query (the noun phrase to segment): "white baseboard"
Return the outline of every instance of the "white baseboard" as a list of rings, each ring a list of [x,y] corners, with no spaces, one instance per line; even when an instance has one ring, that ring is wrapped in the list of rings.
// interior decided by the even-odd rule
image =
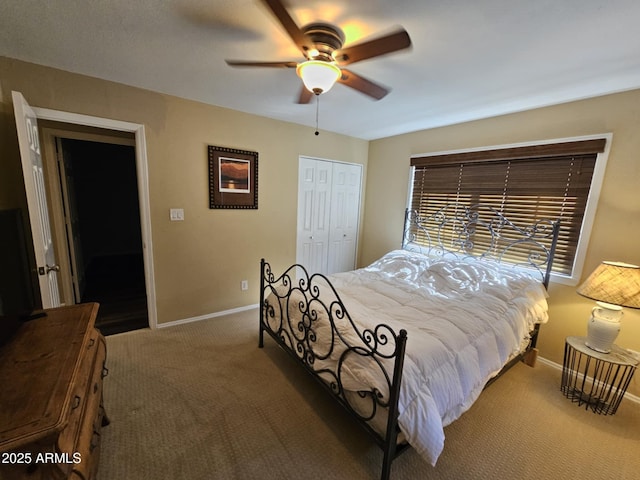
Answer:
[[[556,369],[562,371],[562,365],[539,356],[537,359],[539,362]],[[635,403],[640,404],[640,397],[627,392],[626,391],[623,397]]]
[[[259,308],[257,304],[245,306],[213,313],[199,316],[182,319],[164,323],[158,324],[156,328],[162,328],[171,327],[184,324],[200,321],[232,314]]]

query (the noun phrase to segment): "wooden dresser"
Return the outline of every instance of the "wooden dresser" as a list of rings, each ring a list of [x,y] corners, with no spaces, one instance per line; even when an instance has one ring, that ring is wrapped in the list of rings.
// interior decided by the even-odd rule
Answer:
[[[45,310],[46,315],[24,323],[10,341],[0,349],[0,480],[29,479],[53,480],[58,479],[93,479],[97,470],[101,427],[107,424],[102,399],[102,381],[105,374],[106,345],[104,338],[94,326],[99,304],[89,303]]]

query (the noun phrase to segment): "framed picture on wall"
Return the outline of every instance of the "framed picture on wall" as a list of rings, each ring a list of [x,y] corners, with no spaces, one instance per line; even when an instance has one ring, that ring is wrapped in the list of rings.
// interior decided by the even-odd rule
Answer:
[[[258,209],[258,153],[249,151],[213,146],[209,145],[208,150],[209,176],[209,209]]]

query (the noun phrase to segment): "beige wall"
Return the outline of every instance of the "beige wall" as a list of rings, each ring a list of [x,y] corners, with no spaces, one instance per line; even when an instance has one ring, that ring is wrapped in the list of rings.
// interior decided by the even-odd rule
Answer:
[[[0,57],[0,207],[5,208],[25,205],[11,96],[11,90],[20,91],[32,106],[71,112],[146,125],[152,234],[158,317],[159,323],[181,320],[258,303],[259,259],[264,256],[276,269],[295,262],[297,190],[297,168],[299,155],[352,162],[365,165],[365,176],[369,142],[323,131],[315,137],[314,129],[206,105],[165,95]],[[259,210],[212,210],[208,208],[207,144],[259,152]],[[170,222],[169,208],[184,208],[185,222]],[[239,284],[245,279],[249,281],[249,291],[242,292]]]
[[[390,249],[398,247],[408,191],[409,159],[412,154],[443,151],[613,132],[612,145],[586,259],[584,275],[588,275],[602,260],[619,260],[640,265],[640,191],[640,90],[617,94],[447,127],[428,130],[372,141],[370,145],[367,184],[367,192],[385,192],[379,195],[368,195],[366,200],[361,263],[369,263]],[[550,289],[550,322],[542,328],[538,344],[541,356],[561,364],[565,337],[571,335],[585,335],[592,302],[576,294],[574,287],[551,284]],[[622,331],[616,343],[640,352],[640,310],[625,309]],[[632,391],[640,396],[640,378],[639,374],[633,381]]]

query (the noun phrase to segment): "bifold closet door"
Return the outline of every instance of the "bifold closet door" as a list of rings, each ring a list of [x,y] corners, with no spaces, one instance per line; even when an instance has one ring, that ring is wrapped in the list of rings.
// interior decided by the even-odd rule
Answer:
[[[310,273],[332,273],[354,269],[357,244],[362,169],[360,165],[314,159],[301,157],[299,161],[297,249],[296,262],[306,267]]]
[[[329,242],[328,263],[327,274],[352,270],[355,268],[360,204],[361,176],[362,167],[359,165],[334,162],[333,167]]]
[[[332,163],[306,158],[300,158],[299,165],[297,243],[297,257],[296,262],[306,267],[310,273],[326,273],[329,250],[329,239],[332,178]]]

